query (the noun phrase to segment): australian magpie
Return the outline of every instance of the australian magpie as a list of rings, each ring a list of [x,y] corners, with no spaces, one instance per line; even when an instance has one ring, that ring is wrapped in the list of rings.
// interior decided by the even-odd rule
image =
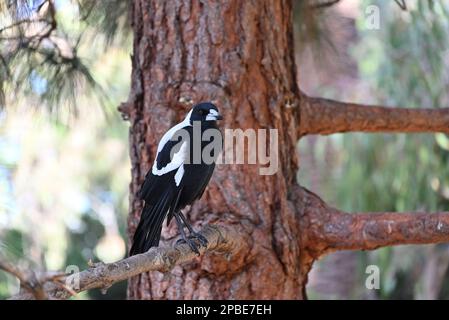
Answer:
[[[156,157],[152,167],[146,175],[143,185],[138,193],[138,197],[145,202],[141,215],[140,221],[134,235],[133,243],[130,252],[130,256],[148,251],[151,247],[158,246],[164,219],[167,218],[167,226],[174,217],[182,237],[181,241],[187,242],[190,247],[195,253],[199,254],[196,239],[203,246],[207,246],[207,239],[199,233],[195,232],[181,211],[185,207],[201,197],[214,171],[217,152],[213,148],[209,155],[213,161],[208,160],[202,153],[205,147],[211,143],[217,143],[221,148],[222,142],[222,136],[217,126],[217,121],[222,119],[216,106],[211,103],[206,102],[195,105],[182,122],[176,125],[164,134],[158,146]],[[205,130],[215,130],[215,134],[208,135],[209,140],[202,137]],[[185,234],[184,226],[189,230],[189,236]],[[211,141],[215,139],[220,141]]]

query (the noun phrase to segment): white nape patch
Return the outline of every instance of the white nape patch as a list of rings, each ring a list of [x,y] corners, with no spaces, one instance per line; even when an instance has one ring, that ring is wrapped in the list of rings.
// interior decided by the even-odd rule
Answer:
[[[179,185],[183,177],[184,171],[184,165],[181,165],[178,169],[175,175],[175,178],[174,176],[176,186],[180,186]]]
[[[211,109],[209,110],[209,114],[207,115],[205,120],[208,121],[212,121],[217,120],[217,116],[220,114],[216,111],[217,110]]]
[[[160,141],[158,146],[157,153],[159,153],[163,148],[168,141],[172,139],[173,135],[180,129],[186,127],[191,126],[190,119],[190,115],[191,117],[192,110],[190,110],[185,119],[181,122],[170,129],[164,134]]]

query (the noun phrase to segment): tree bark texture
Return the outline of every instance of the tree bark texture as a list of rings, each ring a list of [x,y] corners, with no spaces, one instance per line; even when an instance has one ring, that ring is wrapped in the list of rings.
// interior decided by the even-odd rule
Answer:
[[[134,197],[154,159],[158,142],[166,130],[183,119],[194,102],[214,101],[224,116],[221,128],[240,129],[277,129],[279,142],[278,153],[278,171],[273,175],[259,175],[260,165],[227,164],[218,165],[203,197],[185,213],[197,229],[207,224],[231,228],[247,240],[235,254],[224,255],[211,252],[175,267],[167,273],[156,271],[143,273],[129,280],[128,297],[134,299],[306,299],[305,288],[308,274],[314,261],[324,254],[338,250],[363,250],[393,245],[449,242],[449,212],[433,213],[383,213],[349,214],[330,207],[316,195],[295,183],[298,164],[296,144],[300,137],[310,134],[329,134],[341,132],[448,132],[448,110],[391,108],[360,105],[306,96],[297,89],[292,28],[292,4],[290,0],[266,1],[133,0],[132,11],[134,35],[132,86],[129,98],[119,109],[130,122],[130,150],[132,166],[132,181],[130,187],[130,212],[128,224],[130,240],[139,221],[142,203]],[[178,234],[175,225],[164,228],[162,246],[173,242]]]
[[[197,228],[206,223],[234,225],[249,236],[248,249],[229,260],[220,255],[206,255],[180,267],[175,267],[168,276],[158,272],[146,273],[129,281],[128,296],[133,299],[236,299],[303,298],[307,268],[300,263],[301,250],[295,200],[290,195],[298,166],[295,146],[297,141],[298,109],[292,102],[298,94],[293,54],[292,13],[290,1],[211,1],[177,0],[173,1],[135,0],[133,5],[134,51],[133,58],[132,90],[128,104],[128,115],[131,122],[130,139],[132,165],[131,204],[129,220],[129,234],[133,234],[138,222],[142,203],[134,197],[153,161],[158,141],[166,130],[179,121],[191,107],[189,102],[213,100],[224,115],[223,128],[258,129],[278,128],[279,140],[279,170],[275,175],[263,176],[258,174],[258,165],[219,165],[202,199],[193,205],[187,216]],[[170,240],[178,233],[174,225],[163,231],[163,238]]]
[[[405,108],[378,106],[373,106],[351,103],[347,103],[328,99],[320,98],[308,97],[303,94],[301,109],[301,122],[298,128],[300,136],[312,134],[319,134],[324,135],[336,133],[355,132],[379,132],[402,133],[441,132],[449,134],[449,108],[430,109],[426,108]]]

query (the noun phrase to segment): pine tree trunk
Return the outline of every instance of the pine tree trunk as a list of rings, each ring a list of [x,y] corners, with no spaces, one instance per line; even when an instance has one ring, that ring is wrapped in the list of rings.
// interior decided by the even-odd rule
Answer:
[[[128,291],[129,299],[291,299],[305,298],[305,285],[311,261],[302,251],[299,229],[298,196],[296,178],[298,163],[296,147],[299,105],[292,102],[298,96],[293,51],[292,5],[290,1],[258,1],[134,0],[132,12],[133,17],[134,43],[132,86],[129,104],[132,175],[129,223],[129,234],[133,234],[138,222],[142,203],[134,197],[153,161],[158,141],[167,129],[182,119],[191,106],[190,102],[210,100],[215,102],[226,119],[221,124],[221,128],[260,129],[277,129],[279,138],[279,161],[277,174],[271,175],[259,175],[259,165],[219,165],[203,197],[186,214],[196,229],[209,222],[233,225],[248,235],[247,249],[233,257],[208,254],[188,264],[177,267],[167,275],[155,272],[130,279]],[[172,223],[163,233],[163,239],[172,241],[177,236],[176,225]]]

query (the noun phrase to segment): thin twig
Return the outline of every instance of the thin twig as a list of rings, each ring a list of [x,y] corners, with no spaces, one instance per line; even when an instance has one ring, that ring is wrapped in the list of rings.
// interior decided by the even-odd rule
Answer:
[[[41,282],[37,278],[34,272],[28,272],[29,276],[25,274],[27,273],[23,271],[0,258],[0,269],[4,270],[5,272],[9,273],[17,278],[20,282],[21,287],[25,288],[28,292],[32,294],[36,300],[43,300],[47,299],[47,295],[45,291]]]
[[[402,10],[406,11],[407,9],[406,1],[404,0],[395,0],[395,1]]]
[[[330,7],[338,3],[341,0],[331,0],[327,2],[322,2],[315,4],[310,7],[313,9],[321,9]]]

